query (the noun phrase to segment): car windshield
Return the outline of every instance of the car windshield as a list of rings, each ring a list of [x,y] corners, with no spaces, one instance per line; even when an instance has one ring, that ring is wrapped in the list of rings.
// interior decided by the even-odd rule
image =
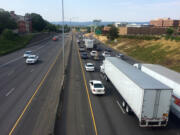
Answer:
[[[28,58],[34,59],[36,57],[34,56],[29,56]]]
[[[95,66],[91,64],[87,64],[88,67],[93,67]]]
[[[31,52],[25,52],[25,54],[31,54]]]
[[[103,88],[103,85],[99,83],[95,83],[97,84],[94,84],[94,88]]]

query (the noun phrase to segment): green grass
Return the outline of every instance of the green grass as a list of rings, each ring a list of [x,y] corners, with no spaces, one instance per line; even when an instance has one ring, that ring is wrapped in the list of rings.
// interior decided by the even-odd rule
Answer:
[[[170,54],[175,54],[179,52],[179,50],[178,49],[170,51],[166,51],[167,49],[168,48],[164,48],[162,49],[160,44],[155,45],[146,47],[135,46],[127,49],[126,49],[122,47],[117,49],[122,49],[130,56],[136,59],[145,63],[159,64],[167,67],[178,72],[180,72],[180,65],[179,61],[173,60],[168,58],[167,55]]]
[[[10,53],[17,50],[25,47],[29,42],[32,38],[34,36],[31,34],[22,36],[16,36],[15,39],[11,40],[9,40],[5,39],[0,36],[0,56]]]
[[[167,53],[165,49],[161,49],[161,47],[160,49],[161,45],[154,45],[156,46],[142,47],[138,46],[127,49],[126,51],[128,55],[133,57],[141,61],[151,63],[156,63],[160,64],[164,63],[167,59],[166,57]]]
[[[145,40],[158,40],[161,38],[158,36],[144,35],[119,35],[119,38],[123,38],[132,39]]]

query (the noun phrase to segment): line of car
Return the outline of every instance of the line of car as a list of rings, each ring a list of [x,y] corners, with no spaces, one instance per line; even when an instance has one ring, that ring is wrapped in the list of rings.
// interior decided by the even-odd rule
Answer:
[[[87,60],[85,59],[91,59],[97,61],[105,60],[104,59],[105,57],[109,57],[111,56],[111,52],[113,52],[109,49],[107,49],[103,50],[100,46],[96,46],[91,50],[86,49],[86,48],[82,39],[80,38],[82,37],[78,37],[79,39],[78,38],[77,43],[79,46],[79,51],[81,55],[81,59]],[[105,88],[103,84],[100,80],[90,80],[89,83],[90,89],[92,93],[92,94],[97,95],[104,95],[105,93]],[[95,72],[96,70],[95,65],[93,63],[87,62],[84,67],[86,72]],[[123,56],[123,54],[118,54],[117,57],[122,58]],[[102,70],[100,66],[100,71]]]
[[[26,51],[23,56],[25,59],[26,57],[26,62],[25,60],[26,64],[34,64],[38,62],[39,58],[40,57],[32,53],[34,52],[31,51]]]

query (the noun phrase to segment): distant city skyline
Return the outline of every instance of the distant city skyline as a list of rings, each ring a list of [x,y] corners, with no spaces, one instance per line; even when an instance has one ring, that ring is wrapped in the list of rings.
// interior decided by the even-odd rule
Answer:
[[[92,1],[86,0],[64,0],[65,8],[65,20],[68,21],[73,17],[72,21],[79,22],[91,21],[94,19],[101,19],[102,21],[119,22],[145,22],[149,21],[153,19],[162,18],[167,18],[169,17],[173,19],[180,19],[180,7],[180,0],[148,0],[150,1],[144,0],[133,0],[129,1],[125,0],[90,0]],[[16,0],[9,0],[3,1],[5,0],[0,0],[1,6],[0,4],[0,8],[1,8],[8,11],[14,11],[17,13],[15,14],[23,15],[26,13],[37,13],[42,15],[44,19],[49,20],[47,21],[54,22],[61,21],[61,0],[53,0],[49,1],[41,0],[30,0],[32,1],[24,0],[20,0],[22,1]]]

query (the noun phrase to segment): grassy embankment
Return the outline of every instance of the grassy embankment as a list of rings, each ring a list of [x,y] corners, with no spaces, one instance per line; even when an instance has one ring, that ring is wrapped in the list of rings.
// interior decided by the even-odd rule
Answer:
[[[6,38],[2,38],[4,37],[0,35],[0,56],[3,55],[4,55],[17,50],[25,47],[29,42],[32,38],[34,36],[31,34],[22,36],[17,36],[12,40],[7,40]]]
[[[148,38],[142,39],[144,38],[134,38],[130,37],[122,36],[117,39],[117,42],[109,42],[105,36],[95,36],[96,38],[115,49],[140,61],[144,63],[148,63],[159,64],[165,66],[178,72],[180,72],[180,43],[178,39],[176,40],[170,38],[168,39],[164,37],[160,37],[156,38],[153,37],[149,39]]]

